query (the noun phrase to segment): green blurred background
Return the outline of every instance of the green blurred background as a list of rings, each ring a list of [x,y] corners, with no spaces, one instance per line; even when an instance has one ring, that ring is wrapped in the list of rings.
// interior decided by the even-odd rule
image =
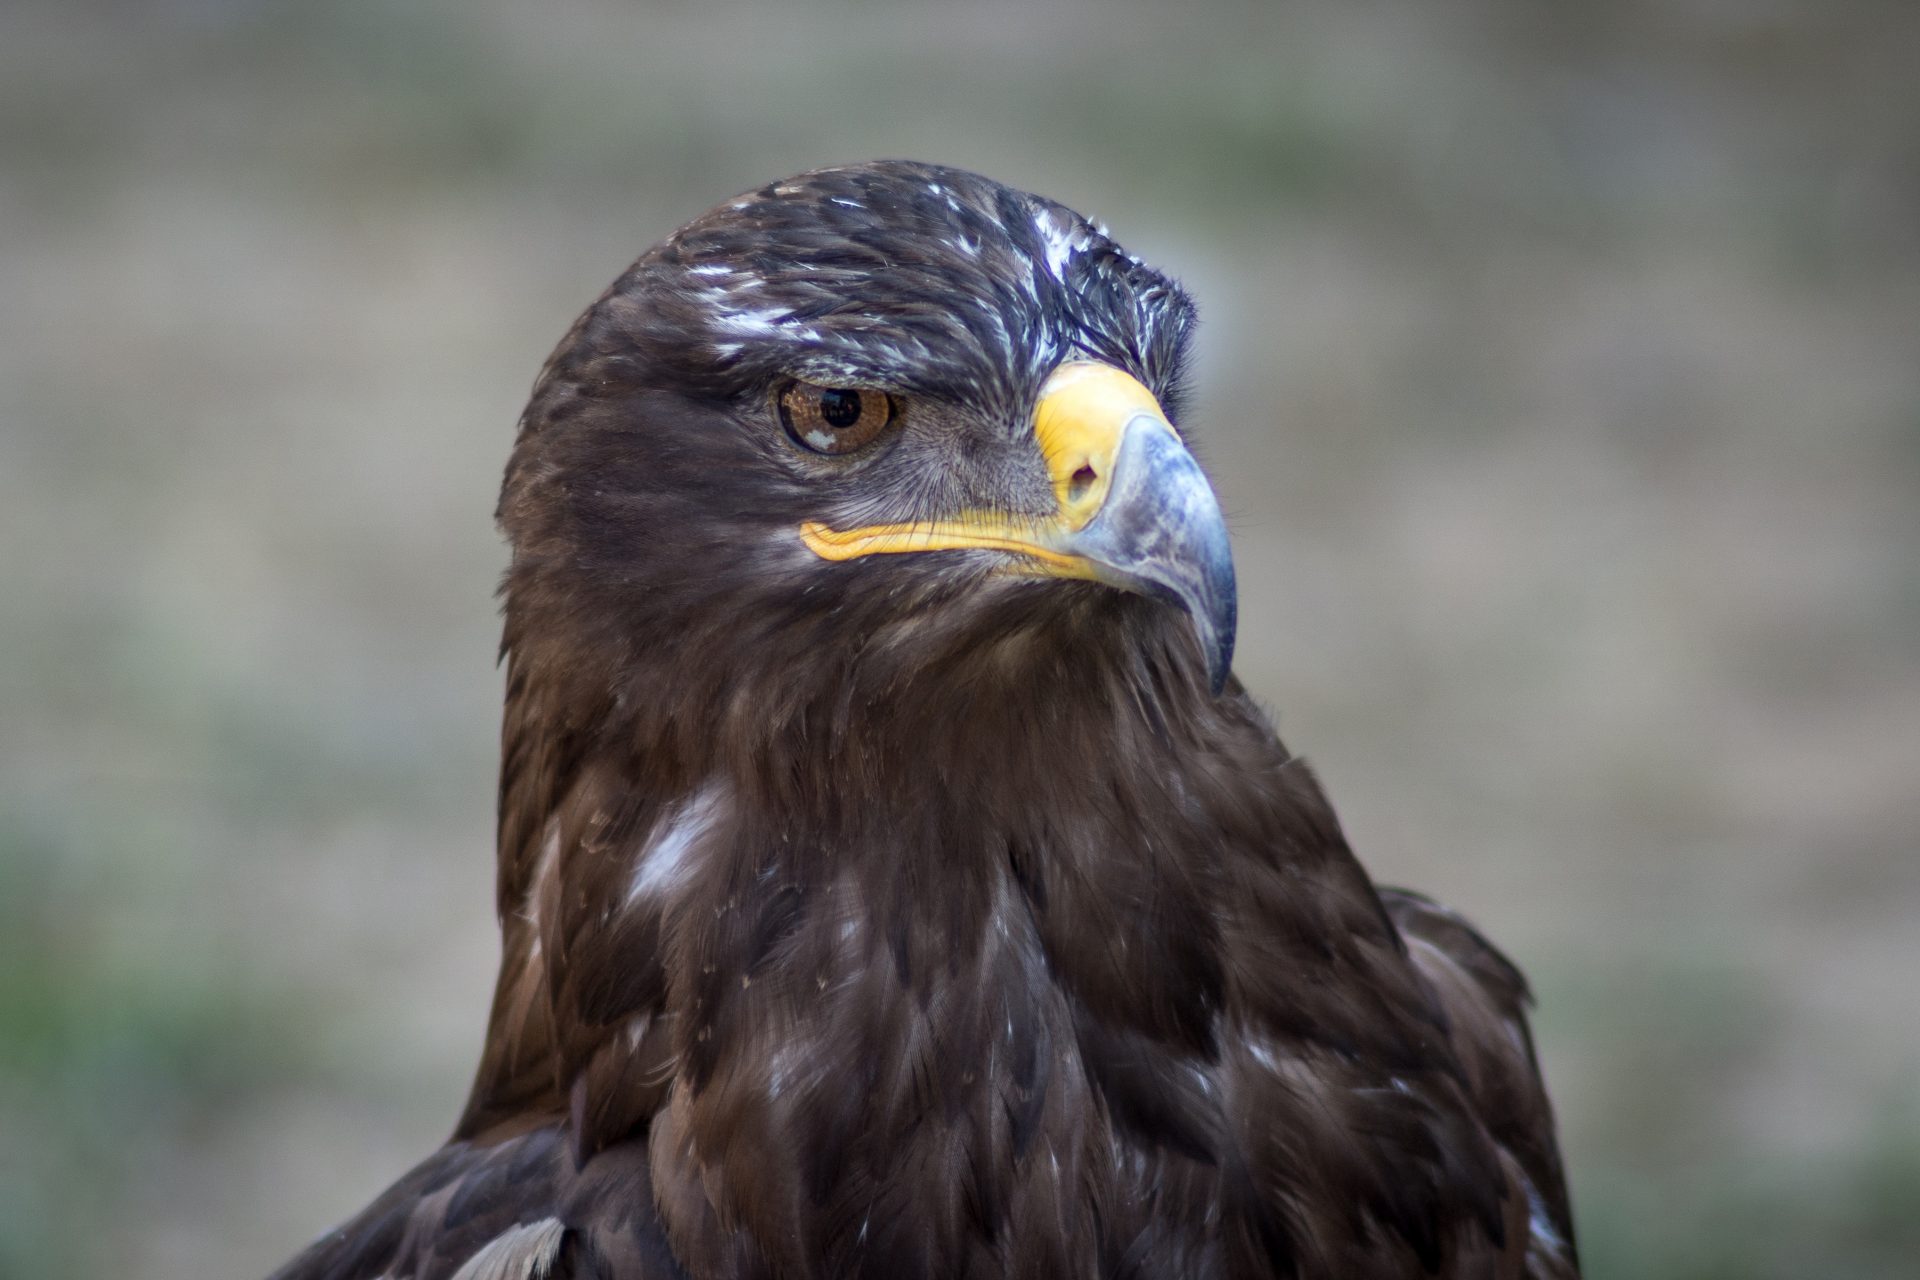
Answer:
[[[445,1134],[476,1054],[494,959],[490,830],[497,707],[494,488],[530,378],[571,317],[641,249],[720,198],[804,166],[890,154],[953,162],[1065,200],[1192,285],[1205,311],[1194,419],[1234,524],[1243,595],[1242,672],[1325,779],[1370,867],[1467,909],[1530,970],[1592,1278],[1885,1277],[1920,1275],[1920,77],[1920,5],[1767,0],[992,4],[253,3],[12,4],[0,10],[0,1274],[164,1279],[257,1274],[372,1195]]]

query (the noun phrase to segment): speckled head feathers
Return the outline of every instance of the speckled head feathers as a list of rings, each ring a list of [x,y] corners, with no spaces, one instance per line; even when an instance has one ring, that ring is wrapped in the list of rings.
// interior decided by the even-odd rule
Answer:
[[[909,161],[882,161],[806,172],[726,201],[678,230],[617,282],[602,305],[644,302],[653,318],[645,328],[655,359],[674,370],[678,386],[697,385],[723,395],[780,375],[952,397],[1017,414],[1056,363],[1078,356],[1104,360],[1136,373],[1177,413],[1177,374],[1194,322],[1194,303],[1176,283],[1113,242],[1104,228],[1059,204],[963,170]]]

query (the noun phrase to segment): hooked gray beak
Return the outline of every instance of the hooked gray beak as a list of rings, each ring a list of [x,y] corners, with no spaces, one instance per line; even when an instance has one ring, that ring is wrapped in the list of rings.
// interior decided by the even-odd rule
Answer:
[[[1086,560],[1100,580],[1178,605],[1188,613],[1206,663],[1213,693],[1220,693],[1230,670],[1236,635],[1237,600],[1234,568],[1225,520],[1213,492],[1199,465],[1164,421],[1141,415],[1127,425],[1113,468],[1113,483],[1099,511],[1083,529],[1061,539],[1061,548]]]

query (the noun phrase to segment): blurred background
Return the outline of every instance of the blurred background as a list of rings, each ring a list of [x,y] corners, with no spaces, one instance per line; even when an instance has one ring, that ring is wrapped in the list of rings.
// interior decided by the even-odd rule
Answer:
[[[406,3],[197,0],[112,5],[13,0],[0,11],[0,1243],[0,1275],[178,1278],[259,1274],[369,1198],[445,1136],[469,1082],[493,971],[491,812],[498,702],[494,489],[530,379],[573,315],[650,242],[735,191],[820,163],[901,154],[967,166],[1075,205],[1196,290],[1205,311],[1193,420],[1233,521],[1244,601],[1240,670],[1324,778],[1370,868],[1466,909],[1530,971],[1590,1277],[1911,1277],[1920,1255],[1920,63],[1920,8],[1902,0],[1193,4]]]

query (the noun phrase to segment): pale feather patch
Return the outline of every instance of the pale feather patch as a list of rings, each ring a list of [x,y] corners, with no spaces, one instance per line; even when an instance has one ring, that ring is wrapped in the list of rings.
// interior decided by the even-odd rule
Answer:
[[[559,855],[561,834],[559,820],[555,816],[546,822],[539,852],[518,912],[519,917],[531,924],[538,924],[539,896],[555,871]]]
[[[715,327],[733,333],[749,336],[761,336],[773,334],[779,330],[779,322],[789,317],[790,313],[784,307],[754,310],[727,312],[716,316],[713,321]]]
[[[1055,280],[1063,280],[1065,267],[1073,254],[1084,249],[1089,241],[1084,228],[1071,223],[1063,225],[1050,210],[1041,210],[1034,215],[1033,222],[1042,240],[1047,271]]]
[[[668,814],[656,827],[637,861],[627,898],[629,905],[651,895],[667,892],[685,877],[691,865],[690,853],[694,847],[715,825],[724,796],[724,789],[710,783]]]
[[[1250,1037],[1244,1042],[1249,1054],[1260,1066],[1269,1071],[1279,1070],[1278,1062],[1270,1044],[1262,1037]]]
[[[517,1226],[494,1238],[468,1259],[453,1276],[451,1280],[545,1280],[550,1274],[564,1236],[565,1226],[559,1219],[550,1217],[536,1222]]]
[[[1529,1206],[1529,1230],[1535,1244],[1544,1251],[1555,1256],[1563,1256],[1567,1245],[1555,1225],[1544,1201],[1530,1179],[1522,1172],[1520,1175]]]
[[[819,1046],[803,1041],[782,1045],[770,1055],[767,1082],[767,1097],[777,1099],[791,1088],[800,1073],[798,1069],[820,1060]]]

